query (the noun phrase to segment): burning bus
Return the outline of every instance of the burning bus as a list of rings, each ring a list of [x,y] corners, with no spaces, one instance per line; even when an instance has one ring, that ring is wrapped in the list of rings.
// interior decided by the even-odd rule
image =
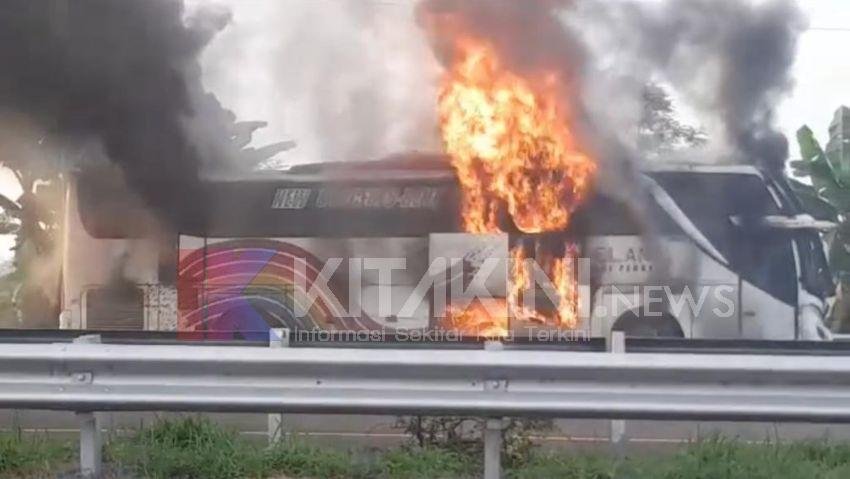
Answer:
[[[469,232],[462,215],[463,189],[452,166],[444,156],[415,155],[373,162],[314,164],[237,180],[208,181],[174,206],[183,220],[166,228],[148,214],[142,202],[114,190],[127,191],[103,175],[81,175],[69,186],[66,216],[61,326],[65,328],[259,332],[275,326],[301,330],[368,331],[454,330],[482,336],[531,335],[543,329],[579,331],[592,337],[623,329],[628,335],[718,338],[823,339],[830,335],[822,322],[833,290],[815,220],[800,214],[799,206],[782,182],[750,166],[702,166],[667,164],[640,173],[645,197],[626,201],[599,193],[591,194],[571,215],[569,227],[555,232],[527,233],[511,223],[509,214],[492,216],[500,231]],[[478,285],[497,301],[496,310],[485,311],[477,301],[455,304],[445,285],[452,283],[452,262],[459,263],[464,290],[473,289],[468,277],[492,258],[495,272]],[[447,259],[437,271],[433,266],[439,257]],[[101,199],[124,197],[123,203]]]
[[[273,326],[300,330],[369,331],[445,330],[486,337],[531,336],[542,331],[578,331],[601,337],[618,328],[632,335],[726,338],[812,339],[830,336],[822,321],[833,289],[817,228],[825,227],[804,214],[782,179],[751,166],[662,165],[630,176],[627,191],[600,187],[603,163],[578,115],[576,84],[553,70],[521,68],[505,63],[497,46],[468,32],[451,15],[428,17],[445,55],[436,108],[443,155],[405,155],[381,161],[299,165],[282,172],[258,172],[255,179],[194,181],[141,191],[183,192],[156,202],[167,205],[167,221],[147,215],[140,200],[102,201],[122,195],[104,175],[82,176],[68,194],[63,275],[63,326],[96,329],[104,327],[168,328],[187,332],[260,331]]]

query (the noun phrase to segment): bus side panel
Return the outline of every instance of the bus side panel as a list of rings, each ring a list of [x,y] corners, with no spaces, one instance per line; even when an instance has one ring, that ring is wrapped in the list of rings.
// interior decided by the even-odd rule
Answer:
[[[741,306],[742,326],[741,337],[749,339],[784,340],[795,340],[795,316],[796,312],[794,307],[778,300],[771,295],[744,280],[741,286]]]
[[[90,291],[111,293],[127,287],[149,289],[158,283],[159,244],[157,240],[144,238],[128,239],[97,239],[88,233],[80,219],[75,181],[69,181],[66,200],[62,274],[62,313],[60,319],[60,329],[118,329],[150,327],[146,318],[141,325],[135,320],[124,325],[120,310],[110,311],[106,303],[99,305],[87,300]],[[145,293],[140,292],[137,296],[140,304],[126,305],[143,311],[126,311],[128,317],[147,317]],[[114,294],[93,295],[107,299],[108,304],[116,298]],[[90,311],[104,311],[95,318],[89,318]]]
[[[181,331],[212,330],[260,330],[272,327],[287,327],[291,329],[350,330],[370,330],[427,327],[430,315],[427,298],[423,298],[410,317],[399,317],[400,312],[427,270],[428,238],[221,238],[209,239],[181,236],[178,281],[178,300]]]
[[[594,286],[591,331],[594,336],[608,336],[619,320],[629,315],[636,315],[648,319],[664,314],[671,316],[678,324],[685,337],[714,338],[731,338],[739,336],[738,305],[738,276],[728,268],[704,253],[686,238],[671,236],[656,239],[656,246],[652,247],[640,236],[597,236],[588,239],[588,249],[591,257]]]

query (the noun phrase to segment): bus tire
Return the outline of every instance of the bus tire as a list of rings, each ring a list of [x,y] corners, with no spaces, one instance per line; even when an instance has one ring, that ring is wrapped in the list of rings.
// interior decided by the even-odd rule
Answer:
[[[627,337],[658,337],[683,338],[684,336],[682,329],[675,317],[668,313],[664,313],[660,315],[646,315],[641,311],[630,311],[620,316],[615,322],[612,331],[623,331]]]

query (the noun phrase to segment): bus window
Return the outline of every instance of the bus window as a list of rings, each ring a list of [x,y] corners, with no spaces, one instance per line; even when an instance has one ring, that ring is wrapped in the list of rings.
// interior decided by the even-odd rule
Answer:
[[[571,223],[570,230],[584,236],[639,236],[647,234],[682,234],[681,230],[658,204],[648,196],[641,202],[623,202],[601,195],[596,195],[577,211]]]
[[[787,304],[796,304],[797,288],[797,277],[791,236],[785,233],[748,226],[747,219],[780,214],[780,209],[761,177],[753,174],[725,173],[654,172],[649,175],[669,194],[695,225],[730,263],[732,267],[742,278]],[[742,218],[744,222],[740,225],[733,224],[732,217]]]
[[[807,291],[823,299],[830,297],[835,295],[835,285],[825,256],[822,242],[819,234],[814,231],[800,231],[795,234],[799,252],[801,269],[800,275],[803,286]]]

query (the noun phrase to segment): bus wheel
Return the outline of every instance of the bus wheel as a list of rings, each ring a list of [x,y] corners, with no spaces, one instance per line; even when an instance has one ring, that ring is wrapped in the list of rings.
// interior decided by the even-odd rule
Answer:
[[[612,328],[613,331],[623,331],[627,337],[662,337],[683,338],[684,334],[677,320],[671,315],[666,313],[661,315],[646,315],[641,311],[636,312],[630,311],[619,317]]]

